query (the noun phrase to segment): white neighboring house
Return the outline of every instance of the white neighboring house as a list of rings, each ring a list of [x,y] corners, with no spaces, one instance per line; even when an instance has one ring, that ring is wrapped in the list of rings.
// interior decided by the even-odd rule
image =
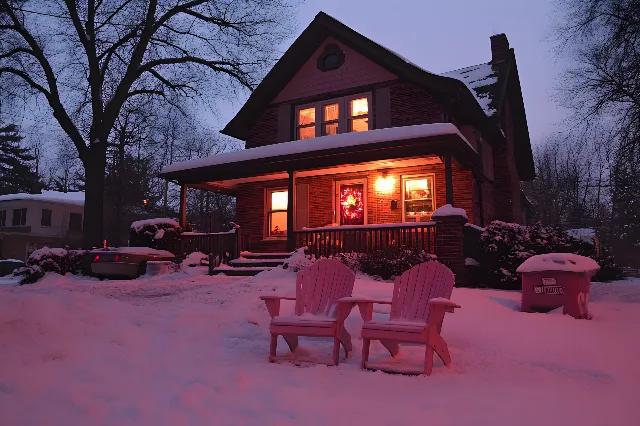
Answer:
[[[84,192],[70,192],[44,191],[40,194],[10,194],[0,196],[0,259],[12,258],[17,259],[26,259],[31,251],[44,246],[55,247],[67,246],[74,247],[80,247],[82,236],[82,229],[84,205]]]

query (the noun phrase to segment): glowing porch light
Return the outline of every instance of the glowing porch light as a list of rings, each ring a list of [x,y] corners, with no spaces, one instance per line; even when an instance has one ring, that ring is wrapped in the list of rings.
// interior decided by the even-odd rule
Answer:
[[[392,192],[395,184],[395,179],[392,175],[385,176],[387,177],[382,176],[377,179],[375,186],[376,191],[380,193],[388,193]]]

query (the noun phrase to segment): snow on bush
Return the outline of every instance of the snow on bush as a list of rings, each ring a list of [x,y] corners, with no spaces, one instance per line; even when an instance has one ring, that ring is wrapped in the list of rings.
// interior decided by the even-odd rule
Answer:
[[[84,259],[87,251],[83,250],[70,250],[62,248],[52,248],[44,247],[33,252],[27,261],[27,266],[19,269],[14,272],[14,276],[21,276],[20,285],[35,283],[44,276],[46,272],[52,272],[64,275],[67,273],[78,274],[82,273]]]
[[[484,285],[494,288],[516,290],[521,288],[520,278],[516,270],[524,261],[535,255],[553,253],[572,253],[592,258],[600,264],[601,268],[592,280],[609,280],[617,278],[619,274],[612,267],[603,268],[601,263],[611,262],[607,255],[596,256],[595,245],[572,237],[565,231],[557,227],[545,227],[538,223],[531,226],[527,226],[499,221],[493,221],[485,230],[481,236],[481,266],[483,274],[482,280]]]
[[[408,248],[400,246],[393,245],[380,249],[376,249],[358,256],[357,263],[360,271],[371,276],[378,277],[385,280],[392,279],[418,264],[432,260],[437,260],[436,256],[417,248]],[[348,261],[353,261],[353,259],[348,259]]]
[[[209,256],[201,252],[192,252],[183,260],[182,265],[183,268],[188,267],[205,266],[209,264]]]
[[[315,262],[315,258],[313,256],[305,254],[306,247],[303,247],[296,250],[284,263],[283,267],[293,272],[297,272],[306,268],[310,266]]]
[[[139,247],[147,247],[164,250],[173,251],[178,247],[179,241],[179,237],[182,232],[181,226],[175,220],[168,218],[156,218],[133,222],[130,231],[130,246]]]

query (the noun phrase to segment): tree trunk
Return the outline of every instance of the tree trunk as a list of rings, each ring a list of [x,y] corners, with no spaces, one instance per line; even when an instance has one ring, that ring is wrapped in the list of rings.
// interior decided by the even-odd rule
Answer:
[[[103,228],[104,202],[106,155],[104,144],[96,144],[87,148],[86,154],[83,158],[83,162],[85,169],[86,180],[83,228],[83,247],[86,249],[97,247],[102,247],[104,236]]]

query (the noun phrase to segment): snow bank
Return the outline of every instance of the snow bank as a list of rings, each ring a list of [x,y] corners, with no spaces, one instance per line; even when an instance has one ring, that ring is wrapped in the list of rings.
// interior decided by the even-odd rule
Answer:
[[[21,200],[28,200],[54,203],[61,204],[67,204],[71,205],[84,206],[85,194],[84,192],[70,192],[46,191],[42,191],[42,194],[24,194],[26,193],[9,194],[0,196],[0,201]]]
[[[445,204],[439,208],[434,211],[431,215],[432,219],[437,218],[454,216],[458,216],[463,217],[468,220],[467,214],[465,210],[461,208],[456,208],[449,204]]]
[[[521,273],[533,272],[554,271],[579,272],[585,272],[594,273],[599,269],[599,265],[593,259],[586,257],[570,253],[551,253],[547,254],[536,255],[529,258],[518,267],[516,272]]]
[[[640,380],[638,325],[640,321],[640,280],[604,284],[593,283],[589,307],[596,319],[582,322],[562,315],[518,313],[519,292],[454,288],[452,300],[463,307],[446,316],[442,334],[450,348],[453,364],[449,370],[436,356],[433,376],[408,376],[362,371],[359,365],[362,346],[360,313],[355,308],[345,322],[354,344],[353,357],[332,368],[319,363],[331,361],[332,340],[303,338],[295,355],[290,355],[283,339],[278,340],[278,363],[268,363],[270,318],[263,302],[258,299],[261,294],[295,294],[295,274],[279,268],[250,277],[205,276],[206,268],[189,268],[186,272],[115,282],[49,275],[33,286],[0,286],[0,424],[15,426],[48,425],[83,425],[152,426],[199,424],[232,425],[412,425],[426,420],[435,425],[539,426],[543,425],[620,426],[636,424],[640,414],[637,391]],[[402,346],[399,357],[393,360],[378,342],[372,342],[370,360],[374,366],[414,371],[422,369],[424,347]],[[385,300],[391,298],[393,283],[358,276],[353,295]],[[388,318],[389,306],[374,306],[375,320]],[[294,302],[282,301],[281,315],[291,315]]]
[[[155,218],[151,219],[147,219],[133,222],[130,228],[136,232],[140,232],[143,228],[147,226],[164,225],[168,225],[172,227],[178,228],[179,226],[178,222],[173,219],[169,218]],[[155,236],[156,239],[162,238],[156,235]],[[164,236],[164,230],[163,233]]]
[[[204,253],[200,252],[192,252],[186,256],[182,263],[183,268],[189,267],[193,267],[207,265],[209,261],[208,255]]]
[[[434,123],[372,130],[365,132],[352,132],[314,138],[306,140],[302,143],[294,141],[224,153],[202,158],[175,163],[164,167],[160,174],[165,174],[173,172],[217,165],[234,163],[243,161],[268,158],[336,148],[378,143],[391,141],[452,134],[457,135],[471,147],[472,147],[456,126],[450,123]]]

